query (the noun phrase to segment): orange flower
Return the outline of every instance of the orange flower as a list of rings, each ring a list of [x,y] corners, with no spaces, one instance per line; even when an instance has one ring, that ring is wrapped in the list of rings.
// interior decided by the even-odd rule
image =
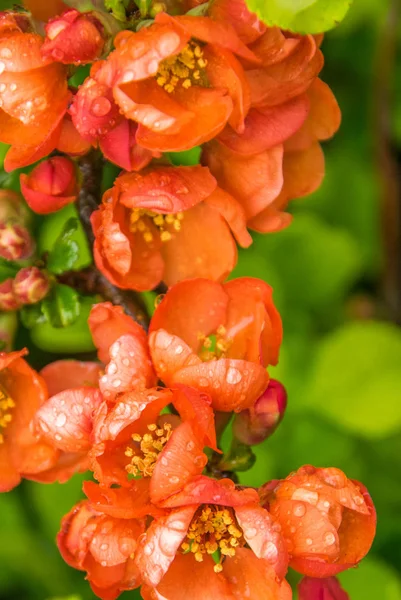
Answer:
[[[265,390],[269,380],[265,367],[270,364],[276,364],[282,337],[282,326],[279,314],[273,303],[271,288],[262,281],[250,278],[240,278],[221,285],[205,279],[195,279],[179,283],[170,290],[156,310],[151,321],[149,343],[154,366],[159,377],[169,386],[180,383],[200,389],[212,397],[214,410],[238,412],[252,406]]]
[[[335,468],[317,468],[307,465],[285,479],[261,488],[261,497],[275,519],[280,523],[290,556],[290,566],[301,573],[310,577],[329,577],[354,566],[367,554],[373,541],[376,528],[376,513],[371,499],[365,487],[358,482],[347,479],[343,472]]]
[[[21,192],[30,208],[35,212],[41,214],[48,214],[59,210],[66,205],[75,201],[79,190],[76,179],[75,166],[71,160],[65,157],[57,156],[43,161],[33,169],[29,175],[23,174],[20,175]]]
[[[132,519],[118,519],[98,511],[87,501],[83,501],[78,504],[63,518],[60,531],[57,538],[58,547],[63,558],[72,567],[86,572],[91,588],[96,595],[104,600],[113,600],[119,596],[122,591],[135,589],[141,582],[140,573],[134,563],[134,558],[137,546],[137,540],[145,528],[144,520]]]
[[[32,33],[24,33],[15,18],[13,29],[10,23],[10,16],[0,13],[0,141],[13,145],[6,156],[5,169],[10,170],[27,165],[45,156],[54,149],[60,136],[62,119],[66,111],[69,97],[67,86],[66,67],[41,56],[42,39],[39,35]]]
[[[340,122],[340,112],[336,101],[328,86],[316,78],[323,65],[323,56],[319,48],[320,36],[292,36],[275,28],[266,28],[247,10],[244,0],[216,0],[211,4],[210,16],[219,21],[228,21],[236,30],[238,35],[260,59],[261,64],[255,68],[242,60],[247,81],[251,91],[250,109],[246,116],[242,130],[235,130],[228,124],[215,141],[207,145],[204,151],[202,162],[208,166],[220,185],[237,199],[244,206],[249,226],[261,232],[277,231],[290,224],[291,216],[284,212],[289,200],[309,194],[320,186],[324,173],[324,156],[317,141],[329,139],[338,129]]]
[[[226,23],[218,23],[206,17],[181,16],[173,17],[165,13],[159,13],[153,24],[134,33],[125,31],[115,37],[116,49],[92,76],[98,83],[112,90],[114,99],[125,116],[138,124],[136,140],[139,145],[154,151],[177,151],[189,149],[205,142],[216,136],[229,121],[235,129],[241,123],[249,105],[250,92],[238,56],[248,60],[250,64],[259,64],[259,60],[239,39],[230,25]]]
[[[42,481],[53,475],[52,482],[59,478],[63,481],[69,465],[64,464],[65,472],[62,465],[57,465],[60,454],[52,445],[47,443],[43,438],[37,439],[33,434],[30,427],[34,415],[47,399],[47,390],[44,380],[26,362],[22,357],[27,353],[26,349],[8,354],[0,352],[0,492],[8,491],[20,483],[21,477]]]
[[[245,227],[245,219],[240,205],[227,193],[216,187],[216,181],[205,167],[160,167],[146,170],[140,174],[134,173],[121,176],[117,179],[113,188],[104,195],[102,206],[92,214],[92,224],[95,235],[94,255],[97,266],[111,282],[122,288],[142,291],[152,289],[162,280],[169,286],[187,277],[202,276],[215,280],[224,280],[236,264],[237,250],[231,230],[241,245],[248,246],[252,241]],[[209,236],[212,230],[214,239]]]
[[[324,600],[349,600],[348,594],[342,589],[338,580],[334,577],[330,577],[326,579],[316,579],[308,577],[304,577],[298,585],[299,600]]]
[[[135,138],[137,125],[123,116],[113,98],[112,89],[106,85],[97,81],[95,77],[102,63],[98,62],[93,65],[91,72],[91,76],[87,78],[74,96],[72,104],[69,109],[74,125],[84,140],[96,147],[99,146],[105,157],[127,171],[142,169],[149,164],[153,157],[160,157],[160,153],[152,152],[138,145]]]
[[[216,447],[213,412],[210,406],[210,397],[186,386],[177,386],[177,389],[151,389],[142,391],[133,391],[120,395],[114,404],[103,403],[95,415],[93,438],[92,465],[96,479],[102,484],[108,486],[116,484],[129,488],[133,483],[141,492],[134,495],[133,500],[137,510],[142,505],[145,510],[149,510],[147,498],[155,503],[175,493],[193,478],[201,473],[208,459],[203,452],[203,446]],[[178,414],[161,414],[163,409],[172,403]],[[141,478],[132,483],[132,476]]]
[[[61,15],[50,20],[45,26],[46,36],[44,43],[41,49],[42,55],[64,64],[83,64],[90,63],[97,59],[101,55],[105,41],[102,35],[103,31],[103,27],[100,21],[91,13],[81,13],[73,8],[65,12]]]
[[[147,587],[142,588],[143,597],[151,599],[166,598],[173,600],[212,598],[231,600],[247,597],[257,600],[291,600],[291,590],[284,578],[287,570],[288,558],[283,538],[268,511],[259,506],[257,494],[251,489],[237,490],[231,480],[215,480],[200,476],[180,492],[163,503],[171,509],[168,514],[155,519],[139,541],[135,561]],[[220,557],[214,562],[212,555]]]

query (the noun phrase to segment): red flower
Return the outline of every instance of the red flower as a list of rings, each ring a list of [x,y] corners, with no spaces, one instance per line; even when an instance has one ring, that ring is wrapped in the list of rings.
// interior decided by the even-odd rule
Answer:
[[[75,201],[78,193],[78,188],[76,179],[74,162],[65,157],[57,156],[45,160],[35,167],[29,175],[24,174],[20,174],[21,191],[26,201],[32,210],[40,214],[46,214],[54,212],[68,204]]]
[[[298,585],[299,600],[349,600],[348,594],[341,588],[340,584],[336,578],[332,577],[325,579],[315,579],[308,577],[304,577]]]
[[[138,538],[144,530],[145,525],[143,520],[131,519],[117,519],[98,511],[87,501],[83,501],[75,506],[63,519],[57,541],[60,552],[65,561],[72,567],[86,572],[89,582],[94,593],[104,600],[113,600],[119,596],[122,591],[135,589],[141,582],[140,574],[134,562]]]
[[[105,41],[102,35],[103,27],[98,19],[90,13],[81,13],[75,9],[71,9],[52,19],[45,25],[46,37],[41,50],[43,56],[51,58],[56,61],[65,64],[84,64],[92,62],[101,56]]]
[[[8,27],[6,31],[3,30],[0,41],[0,98],[1,102],[0,115],[0,141],[12,145],[5,158],[5,169],[10,170],[35,162],[53,150],[60,135],[61,122],[66,111],[69,97],[67,86],[66,67],[42,57],[41,53],[42,39],[38,34],[23,32],[16,18],[12,29],[8,15]]]
[[[30,423],[36,412],[45,401],[47,397],[46,385],[42,379],[26,362],[22,357],[26,354],[26,350],[9,353],[0,353],[0,492],[8,491],[20,483],[21,477],[25,477],[33,479],[41,479],[41,473],[49,470],[56,464],[59,454],[52,445],[47,444],[44,440],[35,438],[30,429]]]
[[[180,383],[200,389],[212,396],[214,410],[239,412],[251,406],[266,389],[269,379],[265,367],[270,364],[276,364],[282,337],[282,326],[280,317],[273,303],[271,287],[259,280],[250,278],[241,278],[221,285],[205,279],[195,279],[179,283],[170,290],[157,308],[151,321],[149,343],[155,369],[161,379],[170,386]]]
[[[109,486],[116,483],[130,488],[132,476],[143,478],[134,482],[143,491],[144,497],[136,494],[133,500],[142,504],[147,497],[155,504],[181,489],[190,480],[201,473],[208,459],[203,452],[203,446],[216,447],[213,413],[208,396],[185,386],[179,386],[175,389],[152,389],[141,391],[133,391],[122,394],[114,404],[103,403],[97,412],[94,425],[92,457],[92,467],[96,478],[101,483]],[[177,409],[178,415],[160,413],[170,403]]]
[[[258,65],[259,60],[239,39],[230,25],[216,22],[206,17],[181,16],[173,17],[161,12],[156,16],[155,23],[136,32],[122,31],[115,39],[116,49],[92,76],[101,84],[112,90],[114,99],[125,116],[138,124],[136,139],[139,145],[154,151],[176,151],[189,149],[216,136],[229,121],[235,128],[241,122],[249,104],[249,91],[241,64],[235,55]]]
[[[113,188],[104,195],[102,206],[92,216],[92,223],[95,235],[94,255],[97,266],[111,282],[120,287],[142,291],[152,289],[163,280],[168,286],[188,277],[203,276],[216,280],[225,279],[236,263],[237,251],[231,230],[241,245],[250,245],[251,239],[246,229],[242,209],[231,196],[216,187],[216,182],[207,169],[198,166],[194,167],[162,167],[146,170],[140,174],[126,174],[117,179]],[[213,240],[209,237],[212,230]]]
[[[287,570],[288,558],[284,542],[277,525],[267,511],[259,506],[257,496],[252,489],[237,490],[230,480],[215,480],[200,476],[176,495],[166,500],[164,504],[172,509],[168,514],[155,519],[140,539],[135,560],[147,587],[143,588],[144,598],[167,598],[171,600],[183,600],[190,594],[192,598],[217,598],[221,600],[232,600],[248,597],[254,600],[291,600],[291,590],[284,578]],[[211,555],[220,557],[214,562]]]
[[[354,566],[366,555],[373,541],[376,527],[376,514],[371,498],[363,485],[356,481],[349,480],[342,471],[334,468],[317,468],[310,466],[304,466],[284,480],[261,489],[262,500],[267,500],[270,512],[281,525],[290,556],[290,567],[310,577],[329,577]]]

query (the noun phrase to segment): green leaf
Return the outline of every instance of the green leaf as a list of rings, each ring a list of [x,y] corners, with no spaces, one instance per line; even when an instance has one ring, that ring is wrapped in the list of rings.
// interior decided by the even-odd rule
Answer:
[[[80,315],[80,299],[78,293],[69,286],[61,284],[57,284],[42,303],[42,309],[47,318],[54,327],[59,328],[64,328],[74,323]]]
[[[62,236],[68,221],[72,219],[76,220],[77,226],[75,232],[72,232],[68,239],[77,243],[79,250],[79,256],[74,264],[74,270],[81,270],[92,264],[92,257],[86,236],[84,232],[78,216],[77,210],[74,204],[70,204],[59,211],[47,216],[42,219],[37,241],[39,254],[50,253],[58,243],[60,236]]]
[[[20,311],[20,317],[23,324],[27,329],[31,329],[33,327],[47,322],[47,317],[43,310],[43,302],[39,302],[32,305],[24,305]]]
[[[105,5],[106,9],[110,11],[117,20],[125,22],[126,20],[126,7],[129,3],[125,0],[105,0]]]
[[[12,261],[8,261],[0,257],[0,283],[10,278],[14,278],[20,268],[20,267],[15,265]]]
[[[177,152],[170,152],[166,154],[174,166],[194,166],[200,164],[201,146],[196,146],[187,151]]]
[[[74,266],[78,263],[79,257],[79,245],[73,238],[74,234],[78,229],[78,219],[74,218],[70,218],[65,224],[64,229],[54,245],[48,256],[47,263],[47,267],[49,271],[55,274],[60,274],[73,269]]]
[[[283,29],[300,33],[318,33],[330,30],[338,25],[344,18],[353,0],[246,0],[248,8],[253,12],[265,23],[270,26],[277,26]]]
[[[400,400],[401,378],[401,330],[394,325],[382,322],[363,322],[349,323],[328,336],[321,342],[317,350],[315,363],[311,376],[306,402],[316,411],[335,422],[341,427],[366,438],[383,438],[401,430],[401,405]]]
[[[32,341],[36,346],[42,350],[60,354],[83,352],[90,352],[95,349],[87,322],[90,310],[94,303],[99,300],[92,297],[81,297],[80,314],[76,320],[70,325],[63,328],[55,327],[49,322],[33,327],[30,332]]]
[[[382,561],[370,556],[361,562],[357,569],[352,569],[338,575],[342,585],[349,595],[352,600],[401,600],[401,581],[396,571]]]

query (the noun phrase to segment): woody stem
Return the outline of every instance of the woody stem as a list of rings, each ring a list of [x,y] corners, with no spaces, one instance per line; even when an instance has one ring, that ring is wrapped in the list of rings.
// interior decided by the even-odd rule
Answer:
[[[144,303],[140,295],[128,290],[122,290],[108,281],[94,265],[80,273],[75,275],[74,287],[79,287],[87,292],[100,294],[104,299],[122,307],[126,314],[130,316],[146,330],[149,323],[149,317]],[[101,199],[101,188],[103,169],[103,159],[100,153],[93,150],[78,160],[78,165],[81,175],[81,188],[77,200],[77,208],[81,222],[91,249],[95,239],[90,219],[93,212],[98,209]],[[74,279],[74,273],[69,273],[64,275]]]

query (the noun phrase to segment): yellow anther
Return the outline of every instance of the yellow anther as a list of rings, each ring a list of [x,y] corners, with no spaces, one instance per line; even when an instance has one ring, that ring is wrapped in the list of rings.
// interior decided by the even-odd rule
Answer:
[[[192,85],[192,83],[190,79],[188,78],[186,79],[182,82],[182,87],[185,89],[187,89],[191,87]]]
[[[223,567],[221,563],[218,563],[214,565],[214,572],[216,573],[220,573],[223,569]]]
[[[153,221],[156,226],[162,226],[164,223],[164,216],[161,214],[159,214],[154,217],[153,216]]]
[[[215,334],[207,337],[201,333],[198,333],[198,340],[202,342],[202,347],[199,354],[200,358],[205,362],[226,357],[229,350],[233,343],[232,339],[228,338],[226,328],[221,324],[217,329]]]
[[[184,213],[180,212],[176,214],[161,214],[143,209],[132,209],[130,217],[130,230],[135,233],[137,232],[141,233],[146,243],[152,243],[157,235],[157,229],[159,232],[161,242],[166,242],[171,240],[174,232],[180,231],[181,227],[181,222],[184,217]]]
[[[208,61],[204,59],[202,50],[200,46],[191,40],[178,55],[164,60],[160,65],[156,78],[157,84],[165,89],[168,93],[172,93],[176,89],[179,84],[183,89],[188,89],[194,84],[206,87],[208,83],[205,69]]]
[[[15,407],[15,403],[11,397],[8,394],[5,388],[0,385],[0,444],[4,443],[4,434],[3,432],[12,420],[13,416],[11,410]]]
[[[135,443],[139,444],[139,448],[127,447],[124,454],[131,459],[129,464],[125,467],[127,472],[135,476],[140,475],[144,477],[150,477],[153,473],[158,456],[170,438],[172,433],[171,424],[166,422],[161,429],[155,424],[149,424],[147,427],[150,433],[146,433],[142,436],[139,434],[133,434],[132,439]]]
[[[160,235],[160,238],[162,242],[166,242],[171,240],[172,239],[172,235],[170,232],[166,231],[162,231]]]

